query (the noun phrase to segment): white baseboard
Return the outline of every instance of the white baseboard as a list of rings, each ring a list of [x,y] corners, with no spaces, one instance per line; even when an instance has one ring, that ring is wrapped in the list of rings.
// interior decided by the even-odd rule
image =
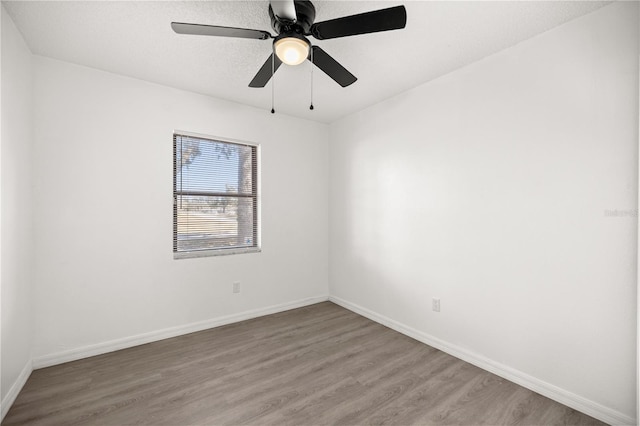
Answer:
[[[355,304],[335,296],[330,296],[329,300],[343,307],[412,338],[449,354],[506,379],[542,395],[612,425],[636,425],[636,420],[622,413],[580,396],[500,363],[468,350],[449,343]]]
[[[24,367],[16,380],[9,390],[7,394],[0,403],[1,408],[0,413],[0,421],[1,423],[12,405],[28,379],[33,370],[32,362],[33,361],[29,360]]]
[[[318,303],[328,300],[328,295],[314,297],[239,313],[174,327],[109,341],[77,348],[48,355],[40,356],[33,359],[33,368],[38,369],[115,351],[152,342],[221,326],[258,317],[285,311]]]

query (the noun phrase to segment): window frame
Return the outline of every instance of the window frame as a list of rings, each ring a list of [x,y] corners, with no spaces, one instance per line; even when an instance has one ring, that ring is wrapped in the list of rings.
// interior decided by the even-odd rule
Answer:
[[[174,259],[182,259],[232,255],[236,254],[257,253],[261,252],[261,171],[261,144],[252,142],[179,130],[175,129],[172,133],[172,144],[173,184],[172,193],[173,213],[172,222],[173,236],[172,247]],[[250,197],[242,196],[238,196],[238,198],[251,198],[255,199],[254,208],[255,245],[250,247],[237,247],[208,249],[185,251],[177,251],[177,215],[178,205],[177,198],[180,193],[176,190],[177,175],[176,162],[177,158],[176,153],[176,136],[190,137],[215,142],[247,146],[255,149],[255,176],[253,176],[255,188],[255,196]]]

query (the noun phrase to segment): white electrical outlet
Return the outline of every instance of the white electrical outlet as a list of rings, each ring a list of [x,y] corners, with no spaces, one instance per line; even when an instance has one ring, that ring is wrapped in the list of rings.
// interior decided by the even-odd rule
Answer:
[[[436,312],[440,312],[440,299],[438,298],[433,298],[432,301],[432,310]]]
[[[234,282],[233,285],[233,293],[240,293],[240,282]]]

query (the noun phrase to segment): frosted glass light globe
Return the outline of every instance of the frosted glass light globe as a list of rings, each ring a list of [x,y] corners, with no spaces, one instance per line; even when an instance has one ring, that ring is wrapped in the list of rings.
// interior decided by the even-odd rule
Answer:
[[[298,38],[290,37],[286,37],[278,40],[274,43],[275,53],[282,62],[288,65],[299,65],[307,59],[309,52],[309,46],[305,41]]]

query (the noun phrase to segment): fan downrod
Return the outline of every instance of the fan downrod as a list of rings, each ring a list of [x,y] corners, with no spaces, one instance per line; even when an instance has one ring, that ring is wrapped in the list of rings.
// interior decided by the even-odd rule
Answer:
[[[272,27],[277,34],[288,33],[295,33],[303,35],[310,34],[310,30],[315,20],[316,13],[314,5],[308,0],[295,0],[294,2],[297,18],[295,21],[284,20],[280,20],[276,17],[270,3],[268,10]]]

